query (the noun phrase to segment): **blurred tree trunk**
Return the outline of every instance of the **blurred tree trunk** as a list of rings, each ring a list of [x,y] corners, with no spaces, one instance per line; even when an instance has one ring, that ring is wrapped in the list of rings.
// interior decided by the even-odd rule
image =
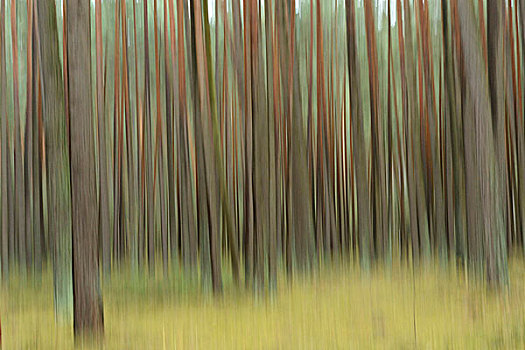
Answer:
[[[26,49],[27,53],[26,68],[26,104],[24,142],[24,161],[25,215],[26,239],[26,262],[28,271],[32,271],[33,265],[34,253],[33,249],[34,245],[33,212],[32,200],[34,200],[33,195],[33,166],[32,157],[34,137],[33,134],[32,121],[34,112],[33,103],[33,91],[34,69],[37,65],[33,65],[33,10],[32,1],[30,0],[27,3],[27,44]]]
[[[266,75],[267,87],[267,100],[266,109],[268,121],[269,178],[269,200],[268,204],[269,210],[268,249],[268,281],[270,292],[275,291],[277,283],[277,232],[278,228],[277,223],[277,188],[276,184],[277,178],[277,172],[276,163],[278,162],[277,153],[277,135],[275,127],[275,119],[276,115],[274,106],[277,102],[274,98],[274,87],[273,72],[274,68],[273,63],[273,42],[274,36],[271,1],[265,0],[264,5],[268,10],[264,12],[265,18],[266,59],[267,77]],[[226,19],[226,8],[224,8],[224,16]]]
[[[155,214],[158,203],[155,201],[157,181],[158,178],[159,202],[160,206],[159,210],[160,222],[161,244],[161,248],[164,271],[167,272],[168,257],[167,244],[167,226],[165,202],[165,197],[164,156],[165,151],[162,122],[164,118],[162,118],[161,89],[160,58],[161,54],[159,51],[158,17],[157,0],[154,0],[154,36],[155,58],[155,80],[156,94],[156,130],[154,154],[154,183],[153,187],[154,209]]]
[[[414,60],[415,54],[413,47],[413,41],[411,15],[411,8],[408,0],[404,0],[405,28],[406,51],[408,83],[409,117],[409,122],[411,125],[409,135],[409,142],[412,154],[409,157],[412,163],[412,181],[410,181],[415,187],[415,195],[417,203],[418,223],[418,232],[412,233],[413,254],[417,260],[421,252],[424,257],[428,257],[430,253],[429,230],[429,226],[426,195],[424,186],[422,156],[421,149],[421,131],[420,116],[417,103],[417,94],[415,90],[417,86]]]
[[[148,12],[147,0],[143,5],[144,13],[144,20],[145,66],[145,103],[144,124],[145,144],[143,157],[145,160],[146,195],[144,199],[146,204],[145,211],[145,223],[147,230],[147,254],[148,268],[151,274],[154,272],[155,262],[155,243],[154,220],[155,222],[154,207],[153,170],[154,165],[152,163],[153,151],[151,131],[152,127],[151,118],[151,111],[150,78],[149,74],[150,70],[149,49]]]
[[[255,213],[254,207],[253,162],[253,118],[252,95],[252,74],[251,65],[252,55],[250,42],[252,33],[250,28],[252,24],[250,14],[251,1],[243,1],[244,35],[244,106],[244,160],[244,233],[245,269],[245,281],[247,286],[252,286],[254,276],[255,264],[254,249],[255,221],[254,217]]]
[[[432,174],[429,173],[431,179],[430,186],[434,190],[427,193],[429,206],[432,212],[432,223],[431,227],[434,243],[434,247],[442,260],[446,259],[447,242],[446,231],[444,191],[442,176],[442,163],[440,154],[441,144],[438,136],[439,124],[439,113],[435,95],[434,80],[432,41],[430,33],[428,13],[428,1],[423,4],[423,0],[419,0],[420,26],[421,41],[424,66],[425,85],[427,116],[427,125],[430,135],[430,139],[425,141],[430,142],[430,156],[428,160]]]
[[[383,122],[381,119],[379,87],[378,64],[377,50],[374,15],[371,2],[364,2],[367,45],[367,52],[369,71],[370,110],[371,142],[371,192],[373,215],[373,230],[374,246],[373,255],[379,255],[382,259],[385,255],[385,244],[388,231],[386,224],[386,206],[384,156],[384,149],[383,142],[384,138],[383,127]]]
[[[175,165],[174,118],[174,107],[178,108],[178,93],[177,95],[178,73],[176,69],[177,58],[176,53],[176,41],[175,22],[173,4],[173,0],[169,0],[169,37],[168,34],[168,27],[167,16],[168,8],[167,1],[164,0],[164,19],[165,23],[164,27],[165,43],[165,70],[166,92],[166,117],[167,149],[168,201],[169,235],[171,255],[171,260],[174,267],[178,259],[178,229],[177,231],[178,222],[176,218],[176,210],[177,198],[175,195]],[[171,51],[171,67],[169,60],[169,54]],[[175,123],[177,130],[179,124]],[[173,97],[174,103],[170,102]],[[170,46],[170,51],[167,50]]]
[[[5,0],[1,0],[0,17],[0,106],[1,150],[1,160],[0,164],[1,168],[1,194],[2,199],[1,206],[1,265],[2,279],[7,281],[9,270],[9,238],[10,234],[8,220],[9,222],[8,209],[10,204],[8,190],[8,165],[9,159],[8,154],[9,150],[8,141],[7,95],[7,88],[6,84],[7,80],[6,72],[5,17]]]
[[[11,0],[11,28],[13,61],[13,76],[14,130],[13,128],[14,136],[14,160],[15,164],[14,168],[15,192],[15,211],[16,215],[15,220],[16,233],[18,241],[18,264],[22,274],[26,274],[26,261],[27,257],[26,236],[26,220],[25,201],[26,197],[25,188],[25,181],[23,152],[20,110],[19,97],[19,77],[18,54],[18,30],[16,0]]]
[[[448,211],[449,221],[454,220],[454,225],[448,225],[449,235],[449,258],[453,264],[457,252],[457,248],[461,249],[461,245],[455,243],[461,235],[463,229],[461,206],[459,198],[463,189],[458,185],[459,181],[459,172],[463,170],[458,166],[459,152],[458,147],[452,134],[459,132],[455,128],[454,121],[458,118],[454,80],[454,74],[453,57],[451,41],[451,28],[449,16],[448,0],[441,0],[442,27],[443,45],[444,72],[445,110],[444,115],[446,146],[445,144],[446,160],[446,180],[448,185],[447,192],[448,200],[453,202],[450,205],[456,210]]]
[[[351,112],[352,146],[357,192],[357,203],[359,254],[361,266],[364,270],[368,270],[370,266],[371,252],[371,246],[370,237],[372,232],[371,227],[370,198],[367,174],[367,163],[365,138],[363,125],[364,119],[361,102],[360,82],[358,64],[358,50],[356,42],[356,21],[355,4],[354,0],[346,0],[346,27],[349,79],[350,79],[349,89]],[[350,172],[348,176],[353,176]]]
[[[121,235],[123,231],[122,227],[123,223],[123,190],[122,192],[123,183],[122,168],[123,170],[122,145],[123,136],[122,131],[122,113],[121,109],[120,80],[120,60],[120,26],[121,22],[120,15],[120,2],[116,1],[114,5],[115,9],[114,44],[114,95],[113,112],[114,156],[113,175],[114,195],[113,200],[114,204],[113,209],[114,213],[113,232],[113,239],[106,237],[106,240],[103,244],[103,249],[105,249],[107,255],[111,256],[111,247],[113,250],[113,260],[116,264],[120,258],[118,249]]]
[[[144,268],[145,252],[145,170],[144,137],[144,111],[146,102],[144,95],[142,101],[139,97],[139,71],[137,37],[138,33],[137,29],[136,8],[136,2],[133,0],[134,39],[135,56],[135,82],[136,92],[137,132],[137,151],[138,155],[137,178],[137,186],[140,186],[138,197],[137,231],[136,235],[137,247],[137,270]]]
[[[182,15],[184,12],[184,20],[186,36],[186,52],[188,59],[190,87],[193,110],[186,107],[184,110],[183,128],[182,135],[183,147],[186,147],[187,152],[182,151],[181,160],[184,166],[184,155],[187,154],[186,186],[182,180],[183,192],[183,202],[182,209],[184,221],[185,210],[188,222],[187,226],[188,230],[184,231],[185,224],[183,224],[183,252],[185,265],[190,267],[191,270],[196,267],[197,253],[197,244],[198,228],[199,222],[195,222],[195,216],[193,208],[193,201],[192,184],[194,183],[193,176],[193,172],[190,166],[191,153],[190,148],[190,117],[193,111],[194,121],[193,126],[195,127],[197,121],[200,117],[200,102],[198,99],[198,87],[196,84],[196,60],[194,56],[194,31],[191,22],[190,11],[193,11],[192,7],[189,8],[188,1],[178,0],[178,22],[182,27]],[[199,173],[203,172],[199,168],[199,159],[198,155],[199,149],[195,149],[196,154],[197,184]],[[184,32],[179,26],[179,49],[183,54],[182,40]],[[194,145],[198,144],[198,135],[194,132]],[[197,209],[199,204],[198,199],[198,184],[196,190],[197,205]],[[184,80],[179,83],[184,83]]]
[[[309,183],[305,133],[302,113],[300,92],[298,59],[294,59],[295,43],[295,0],[281,0],[276,3],[276,19],[280,32],[279,41],[281,72],[281,78],[283,90],[283,115],[289,118],[287,123],[289,164],[287,177],[284,188],[290,197],[286,204],[288,209],[288,242],[287,255],[293,254],[290,246],[294,245],[298,271],[307,271],[312,263],[314,228],[312,217],[313,213]],[[287,266],[289,273],[291,268],[292,256],[287,256]]]
[[[417,217],[417,207],[416,190],[414,176],[412,139],[411,130],[411,122],[409,112],[410,101],[409,100],[409,85],[407,81],[409,78],[407,71],[408,62],[407,53],[405,49],[405,38],[403,32],[403,6],[401,0],[397,0],[397,4],[398,38],[400,54],[401,97],[402,103],[403,125],[403,137],[404,143],[403,145],[407,186],[410,226],[410,230],[412,242],[413,256],[418,256],[419,248]]]
[[[69,148],[67,137],[63,84],[59,58],[58,39],[55,4],[55,0],[37,1],[38,20],[40,35],[40,54],[42,66],[44,93],[44,120],[47,157],[47,176],[48,222],[50,235],[54,235],[53,264],[55,313],[58,318],[66,322],[72,318],[72,290],[71,231],[72,227],[71,214],[71,202]]]
[[[195,8],[192,0],[190,4],[191,32],[191,43],[192,47],[191,66],[191,72],[190,77],[191,81],[195,120],[194,129],[197,176],[197,231],[199,240],[200,250],[201,279],[204,289],[209,289],[209,283],[211,280],[211,268],[210,253],[209,234],[211,227],[207,193],[206,172],[207,171],[205,163],[203,130],[201,122],[201,114],[206,113],[206,107],[202,107],[206,102],[201,95],[199,90],[201,82],[199,80],[197,53],[197,45],[199,45],[196,38]],[[201,17],[200,11],[196,16]]]
[[[217,120],[211,56],[211,47],[208,18],[206,15],[208,11],[207,1],[204,0],[202,11],[199,1],[193,1],[194,11],[194,17],[195,53],[197,64],[198,85],[200,93],[201,113],[200,118],[197,122],[197,127],[202,133],[202,145],[197,144],[196,147],[201,147],[204,158],[207,197],[209,213],[209,243],[211,266],[211,272],[212,286],[214,293],[220,293],[222,290],[222,276],[219,232],[219,218],[217,190],[218,187],[217,176],[220,175],[217,168],[217,154],[214,152],[212,142],[219,136],[218,132],[212,132],[210,129],[210,117],[215,129],[217,125]]]
[[[269,141],[268,137],[269,129],[268,116],[266,110],[264,72],[264,61],[260,47],[262,40],[262,34],[260,34],[260,16],[256,1],[252,0],[250,8],[251,12],[251,46],[252,58],[251,63],[252,77],[252,97],[253,119],[255,133],[254,146],[254,166],[255,170],[254,175],[254,191],[256,227],[256,238],[255,274],[258,290],[264,290],[264,274],[266,244],[265,243],[269,234],[269,182],[270,178],[269,159]]]
[[[40,73],[40,67],[38,55],[38,42],[36,24],[36,5],[32,1],[33,17],[35,23],[33,26],[33,39],[32,43],[33,47],[32,63],[36,69],[36,73],[32,86],[33,91],[32,98],[33,110],[31,122],[33,137],[32,151],[33,173],[32,189],[33,193],[33,224],[34,246],[34,268],[38,277],[42,271],[42,265],[45,260],[45,239],[43,211],[42,165],[42,137],[40,121],[41,105],[41,99],[40,90],[41,86]]]
[[[9,241],[8,208],[9,204],[8,200],[7,177],[8,168],[7,164],[9,160],[8,155],[8,146],[7,135],[8,131],[7,118],[7,84],[5,50],[5,0],[1,0],[0,9],[0,119],[2,134],[2,143],[0,151],[2,158],[0,165],[2,168],[1,176],[2,186],[2,190],[0,194],[2,197],[2,235],[1,239],[2,247],[2,257],[1,261],[2,267],[2,278],[4,281],[8,279],[9,269]]]
[[[104,247],[109,241],[110,234],[109,209],[107,169],[105,116],[104,109],[103,69],[102,64],[103,55],[102,46],[102,23],[101,0],[96,0],[95,6],[96,28],[96,78],[97,94],[96,99],[98,127],[98,146],[99,152],[98,156],[99,164],[99,209],[98,224],[103,243],[102,258],[102,267],[105,277],[109,277],[110,273],[111,263],[110,251]]]
[[[123,247],[130,247],[134,253],[136,250],[136,244],[135,237],[137,230],[137,190],[138,186],[134,152],[135,148],[134,143],[134,130],[132,122],[132,116],[130,100],[130,76],[128,46],[129,40],[128,34],[126,2],[121,0],[122,35],[123,59],[123,84],[124,102],[126,137],[126,149],[127,151],[125,161],[127,171],[125,173],[127,189],[125,193],[127,209],[126,218],[126,222],[125,241],[123,241]],[[131,254],[131,262],[132,266],[136,263],[134,260],[134,254]],[[129,237],[131,235],[134,237]]]
[[[496,220],[488,242],[490,246],[489,256],[494,255],[496,271],[492,271],[496,281],[507,281],[507,253],[505,239],[508,228],[506,224],[508,214],[505,209],[507,200],[508,186],[508,178],[506,164],[506,146],[507,140],[505,126],[504,89],[504,41],[504,26],[502,1],[494,0],[489,0],[487,4],[488,58],[488,79],[492,117],[492,123],[496,164],[496,175],[494,179],[495,193],[495,212]],[[523,162],[520,167],[523,174]]]
[[[519,23],[521,31],[521,43],[522,67],[525,67],[525,0],[518,0],[520,15],[519,19],[520,19]],[[525,219],[523,218],[525,215],[525,194],[524,196],[520,196],[520,200],[522,220],[522,233],[521,239],[523,246],[523,250],[525,253]],[[521,189],[521,187],[525,186],[525,166],[522,160],[519,167]],[[523,131],[525,127],[523,123],[523,115],[519,120],[521,123],[521,139],[524,139]],[[522,146],[521,149],[522,153],[525,152],[525,146]],[[523,95],[518,98],[524,98]],[[521,201],[523,197],[523,203]]]
[[[523,96],[519,96],[520,90],[517,92],[514,85],[514,106],[512,107],[515,111],[515,122],[517,130],[516,134],[517,156],[517,167],[516,171],[517,175],[517,199],[516,204],[518,213],[517,234],[520,235],[517,239],[522,241],[524,250],[525,248],[525,169],[524,165],[525,157],[525,140],[523,115],[517,106],[516,101],[522,101]],[[523,19],[525,14],[525,6],[524,1],[519,1],[519,6],[521,23],[521,35],[522,33],[521,43],[522,53],[525,48],[524,44],[525,40],[523,36],[525,32]],[[513,40],[507,37],[513,29],[508,27],[512,24],[512,9],[509,3],[509,10],[508,17],[510,17],[510,25],[505,21],[502,25],[505,30],[507,40]],[[512,53],[507,57],[508,65],[512,67],[511,72],[515,73],[514,66],[514,54],[512,46],[514,43],[507,44]],[[504,16],[500,21],[504,20],[506,12],[503,5],[503,10],[501,16]],[[520,60],[519,53],[519,44],[516,59],[516,61]],[[519,34],[516,30],[516,40],[519,40]],[[511,77],[515,80],[515,74]],[[517,84],[514,80],[512,84]],[[515,6],[518,6],[515,1]],[[525,62],[525,59],[521,62]]]
[[[498,231],[501,224],[500,197],[501,190],[498,178],[496,135],[493,131],[489,82],[484,71],[484,64],[479,33],[475,21],[474,9],[471,1],[457,1],[461,32],[461,45],[463,54],[467,92],[466,98],[465,131],[465,147],[467,171],[467,197],[469,202],[467,208],[469,246],[471,265],[478,276],[485,273],[489,284],[498,285],[507,280],[506,246],[503,233]]]
[[[90,3],[85,1],[74,0],[68,2],[66,9],[69,21],[67,26],[69,59],[68,66],[70,84],[69,95],[69,103],[71,114],[70,126],[71,146],[72,221],[73,225],[73,265],[74,325],[75,335],[80,335],[85,332],[103,333],[103,318],[102,299],[99,281],[98,259],[97,255],[98,225],[92,225],[97,222],[98,210],[96,190],[95,159],[95,149],[93,133],[93,123],[91,109],[91,64]]]

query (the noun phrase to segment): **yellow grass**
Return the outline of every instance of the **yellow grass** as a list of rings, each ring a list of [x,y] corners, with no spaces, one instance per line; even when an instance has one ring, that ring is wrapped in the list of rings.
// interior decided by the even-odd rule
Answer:
[[[254,298],[252,292],[238,292],[228,283],[224,297],[219,299],[206,296],[200,293],[195,283],[184,282],[182,278],[172,278],[167,281],[159,277],[147,280],[132,280],[127,273],[116,274],[104,290],[105,332],[104,349],[317,349],[382,348],[395,349],[502,348],[525,349],[525,264],[515,259],[510,265],[511,284],[507,293],[497,294],[468,282],[464,275],[438,267],[427,267],[413,273],[410,268],[395,266],[389,271],[372,271],[369,276],[362,276],[355,268],[339,267],[324,268],[322,273],[288,285],[281,279],[275,298]],[[74,346],[71,327],[57,326],[54,322],[51,273],[46,273],[40,287],[14,279],[8,289],[4,288],[1,293],[2,338],[4,349],[66,349]],[[81,344],[84,349],[97,346]]]

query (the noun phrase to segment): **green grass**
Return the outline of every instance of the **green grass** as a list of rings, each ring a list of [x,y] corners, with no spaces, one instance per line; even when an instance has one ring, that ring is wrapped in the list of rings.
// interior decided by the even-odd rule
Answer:
[[[255,298],[251,292],[237,290],[227,283],[224,297],[216,298],[200,293],[198,283],[175,277],[164,280],[159,273],[157,278],[141,279],[133,278],[126,272],[116,274],[104,288],[105,336],[102,346],[107,349],[315,349],[337,348],[440,349],[525,348],[525,262],[514,259],[510,265],[511,283],[507,292],[498,294],[469,282],[463,274],[437,267],[426,267],[414,273],[408,268],[395,264],[388,272],[372,271],[369,276],[362,276],[357,269],[341,266],[322,269],[322,273],[288,284],[281,278],[274,298],[263,297]],[[74,346],[71,326],[57,326],[54,321],[51,273],[46,273],[40,286],[13,278],[8,288],[4,288],[0,293],[3,349],[68,349]],[[79,344],[83,348],[96,348],[96,346]]]

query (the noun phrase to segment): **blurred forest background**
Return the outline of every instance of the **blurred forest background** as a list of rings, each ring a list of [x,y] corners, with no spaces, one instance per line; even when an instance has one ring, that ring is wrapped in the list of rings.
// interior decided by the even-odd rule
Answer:
[[[108,348],[217,348],[462,347],[525,347],[525,136],[522,68],[525,64],[525,2],[519,0],[0,0],[1,230],[0,237],[2,341],[7,348],[70,348],[74,339],[103,341]]]

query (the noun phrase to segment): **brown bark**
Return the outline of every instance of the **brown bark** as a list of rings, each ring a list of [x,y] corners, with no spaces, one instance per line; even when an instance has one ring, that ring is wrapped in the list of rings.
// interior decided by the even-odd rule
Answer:
[[[90,3],[83,1],[68,1],[67,14],[71,24],[67,25],[69,60],[68,65],[70,84],[69,98],[71,115],[70,123],[71,151],[72,216],[73,226],[73,266],[74,324],[75,336],[87,332],[99,334],[103,333],[103,321],[102,298],[99,283],[99,275],[97,254],[98,226],[91,224],[97,221],[98,211],[96,188],[95,163],[95,152],[93,133],[93,123],[91,109],[91,66]]]
[[[186,105],[185,77],[184,68],[184,54],[179,57],[179,87],[181,95],[181,116],[183,125],[181,132],[180,142],[182,142],[181,155],[180,159],[182,164],[181,179],[182,194],[181,207],[181,213],[183,222],[182,227],[182,235],[183,257],[185,266],[191,269],[196,268],[197,250],[197,238],[198,226],[195,220],[195,215],[193,210],[192,189],[194,181],[192,179],[193,173],[190,168],[189,164],[191,156],[189,136],[190,133],[189,110]],[[188,58],[188,64],[190,68],[190,72],[189,76],[193,106],[193,111],[195,120],[199,120],[200,107],[198,97],[198,89],[196,83],[196,61],[194,58],[194,31],[189,23],[190,17],[187,1],[178,0],[178,40],[179,50],[182,54],[186,51]],[[186,41],[187,47],[185,51],[183,46],[184,32],[186,32]],[[198,163],[199,159],[197,156],[197,177],[200,172]],[[195,144],[198,144],[197,138],[199,134],[194,134]],[[182,25],[183,12],[184,13],[184,31]],[[197,186],[196,191],[200,189]]]
[[[98,223],[103,245],[108,244],[109,240],[109,234],[110,226],[109,222],[108,181],[107,177],[106,135],[104,107],[103,73],[102,60],[103,56],[102,41],[102,27],[101,0],[97,0],[95,4],[96,28],[96,78],[97,94],[96,98],[98,129],[98,137],[99,183],[99,212]],[[105,276],[109,276],[111,263],[110,259],[109,250],[103,248],[102,259],[102,265]]]
[[[8,220],[9,222],[8,209],[9,205],[8,184],[8,164],[9,160],[8,153],[8,129],[7,106],[6,66],[5,43],[5,0],[1,0],[0,17],[0,108],[1,150],[1,160],[0,164],[1,168],[1,183],[2,189],[0,194],[2,199],[1,206],[1,265],[2,279],[5,280],[8,278],[9,268],[9,238],[10,234]]]
[[[178,80],[178,71],[175,69],[177,60],[176,49],[175,15],[174,11],[173,0],[169,0],[169,31],[172,66],[169,65],[168,40],[168,26],[167,19],[168,5],[164,0],[165,24],[164,30],[165,40],[165,56],[166,96],[166,119],[167,141],[168,194],[169,235],[172,265],[178,260],[178,248],[179,240],[177,227],[179,223],[176,218],[176,209],[177,199],[175,195],[175,157],[174,150],[175,146],[174,137],[174,120],[173,105],[170,100],[173,96],[176,102],[178,98],[177,88]],[[175,121],[177,131],[180,125]],[[183,54],[179,51],[179,55]],[[173,76],[173,84],[171,79]]]
[[[364,118],[361,103],[361,93],[359,84],[358,55],[356,40],[356,23],[355,4],[354,0],[346,0],[346,12],[348,65],[350,80],[349,88],[351,111],[352,147],[353,158],[355,163],[355,172],[357,192],[357,208],[359,240],[359,252],[361,267],[366,270],[370,267],[371,250],[370,245],[371,226],[369,190],[367,176],[366,146],[365,142],[363,122]]]
[[[277,232],[278,228],[277,223],[277,208],[276,195],[277,189],[276,185],[277,177],[277,169],[276,164],[278,160],[276,157],[277,153],[276,145],[277,135],[275,128],[275,111],[274,104],[278,102],[274,100],[273,61],[273,23],[271,7],[271,1],[265,0],[264,6],[271,10],[265,11],[266,62],[267,72],[267,104],[266,108],[268,121],[268,127],[269,173],[269,214],[268,247],[268,282],[270,291],[275,291],[277,283]],[[224,16],[226,19],[226,8],[224,5]]]
[[[429,226],[425,188],[424,189],[422,156],[420,114],[418,114],[418,106],[416,101],[417,95],[415,88],[417,87],[415,70],[412,28],[411,15],[411,8],[408,0],[404,0],[405,27],[407,79],[409,110],[409,152],[409,160],[412,169],[411,174],[412,179],[408,182],[415,185],[414,192],[417,205],[417,215],[418,231],[412,233],[413,255],[417,259],[421,253],[424,257],[428,257],[430,252],[429,233]]]
[[[48,232],[54,236],[53,259],[55,310],[59,318],[66,320],[70,318],[72,305],[71,256],[71,212],[70,171],[69,149],[68,145],[62,76],[60,70],[55,2],[51,0],[37,1],[38,23],[40,38],[40,57],[42,64],[44,107],[45,144],[47,165]]]
[[[19,98],[19,77],[18,54],[18,31],[16,11],[16,0],[11,0],[11,27],[13,62],[13,77],[14,129],[13,128],[14,136],[14,161],[15,199],[15,218],[16,236],[18,240],[18,263],[22,273],[25,273],[26,265],[26,238],[25,185],[24,162],[22,152],[22,137]]]
[[[471,265],[476,273],[480,275],[484,272],[489,283],[496,285],[506,280],[506,257],[505,244],[500,240],[502,233],[498,231],[500,217],[498,196],[500,189],[498,183],[495,137],[493,131],[490,100],[489,83],[486,75],[482,73],[484,65],[479,34],[476,29],[474,17],[474,10],[471,2],[457,1],[461,32],[461,45],[463,54],[467,92],[466,100],[465,131],[465,148],[467,172],[467,192],[468,204],[467,208],[469,247]]]
[[[265,96],[263,74],[263,56],[259,50],[260,40],[259,35],[260,23],[260,19],[256,2],[252,0],[251,9],[251,46],[252,58],[251,62],[252,78],[252,101],[254,130],[258,131],[254,135],[254,190],[256,229],[256,238],[255,274],[258,290],[264,288],[264,268],[265,264],[264,253],[266,249],[265,243],[268,236],[269,226],[269,181],[270,177],[269,166],[269,156],[268,152],[269,142],[268,136],[269,128],[268,117],[266,110]]]
[[[197,16],[191,16],[194,21],[195,55],[197,62],[198,85],[200,93],[200,99],[201,113],[200,118],[197,122],[197,128],[201,129],[203,137],[201,147],[204,158],[206,182],[207,199],[207,204],[209,212],[209,237],[211,268],[212,285],[214,293],[220,293],[222,290],[222,278],[219,236],[219,218],[217,204],[217,181],[216,156],[213,152],[212,139],[218,136],[215,132],[213,136],[210,127],[209,118],[216,118],[215,102],[213,78],[211,78],[211,60],[209,34],[209,28],[207,24],[207,16],[204,16],[205,26],[206,33],[203,33],[203,29],[201,13],[208,14],[207,3],[205,0],[202,11],[199,1],[193,1],[194,13]],[[196,147],[200,147],[198,143]]]

